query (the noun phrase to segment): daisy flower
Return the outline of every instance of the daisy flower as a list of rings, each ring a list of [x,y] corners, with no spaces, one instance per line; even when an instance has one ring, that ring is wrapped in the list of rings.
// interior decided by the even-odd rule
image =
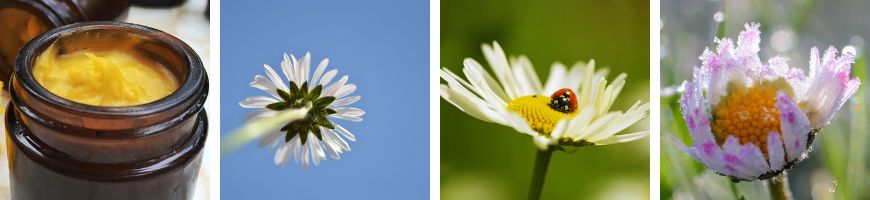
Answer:
[[[816,48],[811,48],[808,77],[801,69],[790,67],[785,57],[775,57],[762,64],[758,56],[760,40],[759,23],[745,24],[745,30],[741,32],[735,45],[730,38],[717,39],[718,46],[714,52],[708,49],[700,56],[701,66],[694,68],[693,80],[684,82],[682,86],[683,95],[680,101],[683,116],[693,141],[692,146],[687,146],[675,138],[670,137],[680,149],[710,169],[735,181],[747,181],[772,178],[806,157],[815,134],[830,122],[836,112],[856,91],[861,82],[856,78],[850,78],[851,65],[854,61],[854,49],[846,48],[839,56],[835,47],[830,47],[820,59],[819,52]]]
[[[610,84],[605,78],[608,73],[607,69],[596,70],[592,60],[588,64],[578,63],[569,69],[559,63],[553,64],[547,82],[542,82],[526,56],[514,56],[509,61],[499,43],[495,42],[491,45],[483,44],[482,49],[495,77],[491,76],[478,62],[470,58],[463,60],[465,79],[445,68],[441,70],[441,78],[447,83],[441,85],[441,97],[462,111],[480,120],[510,127],[521,133],[529,135],[540,150],[545,150],[558,145],[571,146],[604,145],[630,141],[645,137],[648,131],[624,134],[617,134],[648,115],[649,104],[638,101],[625,112],[609,110],[625,83],[626,74],[620,74]],[[579,89],[579,93],[575,93],[573,89]]]
[[[360,122],[365,112],[350,105],[360,100],[361,96],[348,96],[356,90],[356,85],[348,83],[348,76],[344,75],[337,82],[332,82],[338,71],[334,69],[326,71],[329,60],[324,58],[310,77],[310,53],[306,54],[301,60],[297,60],[295,56],[284,54],[284,59],[281,65],[282,72],[289,82],[289,86],[270,65],[264,65],[266,77],[259,75],[255,76],[254,81],[250,83],[251,87],[264,91],[269,96],[252,96],[245,99],[238,104],[243,107],[257,109],[244,117],[249,123],[265,118],[285,118],[280,116],[282,112],[292,115],[292,111],[304,111],[297,120],[285,121],[274,130],[269,131],[261,138],[258,147],[268,146],[270,151],[275,150],[274,164],[279,165],[285,165],[291,157],[298,163],[307,168],[312,161],[314,165],[319,165],[321,160],[326,160],[326,153],[334,159],[339,159],[341,153],[351,150],[345,139],[355,141],[355,136],[349,131],[332,120],[339,119]]]

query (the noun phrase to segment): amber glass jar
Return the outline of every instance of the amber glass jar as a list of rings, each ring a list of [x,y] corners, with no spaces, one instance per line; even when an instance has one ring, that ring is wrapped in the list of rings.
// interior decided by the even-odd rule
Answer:
[[[65,25],[79,22],[98,21],[123,20],[129,7],[129,0],[0,0],[0,81],[8,82],[14,67],[14,61],[21,47],[34,37],[51,29]]]
[[[65,26],[52,30],[35,38],[23,48],[16,62],[16,68],[9,88],[11,99],[6,115],[7,139],[12,199],[188,199],[192,197],[207,132],[207,119],[203,107],[207,94],[208,80],[199,56],[187,45],[178,39],[164,32],[144,26],[120,22],[85,22]],[[106,107],[89,105],[67,100],[48,91],[35,80],[32,71],[36,58],[52,44],[58,45],[59,52],[73,51],[86,48],[104,48],[112,43],[95,41],[83,43],[95,46],[81,46],[83,40],[94,40],[125,37],[141,42],[134,46],[136,52],[164,65],[179,81],[179,89],[163,98],[147,104],[124,107]]]

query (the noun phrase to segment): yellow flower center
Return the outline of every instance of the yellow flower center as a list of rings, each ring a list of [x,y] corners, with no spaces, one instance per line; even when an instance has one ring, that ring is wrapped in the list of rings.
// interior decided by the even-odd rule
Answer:
[[[570,113],[563,113],[553,109],[548,104],[552,101],[549,97],[542,95],[531,95],[517,98],[508,103],[507,109],[516,113],[522,117],[535,131],[548,135],[552,132],[557,122],[563,118],[576,116],[579,111],[575,110]]]
[[[780,127],[780,115],[779,110],[775,107],[776,99],[776,88],[764,85],[759,85],[746,89],[738,88],[721,99],[719,103],[713,107],[713,120],[711,124],[712,130],[718,142],[721,146],[729,136],[733,136],[738,139],[741,144],[751,143],[757,146],[767,159],[767,143],[769,132],[775,132],[780,133],[780,138],[782,138]]]

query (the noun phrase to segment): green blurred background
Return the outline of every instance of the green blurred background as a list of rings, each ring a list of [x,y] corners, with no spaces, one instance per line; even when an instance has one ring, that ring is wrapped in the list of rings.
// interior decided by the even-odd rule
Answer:
[[[608,80],[623,72],[628,73],[627,83],[613,109],[624,110],[637,100],[649,102],[649,6],[647,2],[633,1],[566,1],[474,0],[441,0],[441,54],[440,65],[462,75],[462,59],[471,57],[485,64],[480,45],[498,40],[508,55],[528,55],[543,81],[548,75],[551,64],[558,61],[569,66],[578,61],[586,62],[594,57],[597,67],[609,67],[611,71]],[[531,138],[504,126],[482,122],[460,111],[441,99],[441,195],[442,199],[525,199],[528,191],[536,151]],[[647,199],[649,192],[649,139],[644,139],[627,143],[579,148],[575,153],[555,152],[551,161],[543,192],[543,199]],[[649,120],[644,120],[626,131],[648,130]]]
[[[830,124],[818,134],[808,158],[789,171],[789,183],[795,199],[870,199],[870,178],[867,174],[869,154],[868,141],[869,137],[867,100],[868,96],[867,55],[865,39],[870,37],[870,1],[855,0],[829,1],[814,0],[774,1],[748,0],[702,1],[663,0],[661,8],[661,28],[660,53],[662,94],[661,99],[661,199],[733,199],[742,196],[748,199],[769,199],[767,188],[759,181],[734,184],[725,178],[712,173],[677,149],[666,139],[665,135],[673,135],[687,142],[691,141],[679,111],[677,88],[682,81],[691,78],[691,67],[700,65],[698,58],[706,47],[714,47],[713,38],[725,36],[735,39],[746,22],[761,22],[761,49],[760,56],[763,61],[777,55],[789,57],[789,66],[802,68],[807,72],[810,48],[817,45],[822,51],[832,44],[839,50],[848,45],[856,48],[858,55],[856,63],[852,66],[853,74],[864,82],[857,93],[846,103]]]

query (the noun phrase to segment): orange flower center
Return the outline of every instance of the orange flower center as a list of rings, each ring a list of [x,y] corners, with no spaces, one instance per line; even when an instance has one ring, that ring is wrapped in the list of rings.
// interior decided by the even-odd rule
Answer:
[[[739,140],[740,144],[752,143],[758,147],[767,159],[767,143],[769,132],[775,132],[779,133],[781,139],[780,120],[780,111],[775,107],[776,99],[776,89],[769,86],[761,85],[745,89],[739,88],[722,98],[718,104],[713,109],[713,120],[711,124],[714,135],[718,143],[722,145],[729,136],[733,136]]]

